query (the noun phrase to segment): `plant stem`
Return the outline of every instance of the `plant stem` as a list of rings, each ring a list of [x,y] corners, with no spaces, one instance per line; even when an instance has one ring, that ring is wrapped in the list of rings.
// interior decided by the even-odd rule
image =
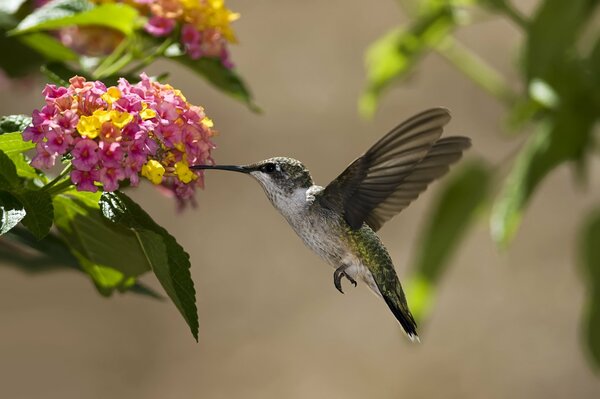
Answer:
[[[110,75],[111,74],[106,75],[106,70],[113,69],[112,67],[118,60],[122,59],[122,55],[129,45],[129,40],[123,40],[113,51],[113,52],[104,59],[97,68],[93,71],[92,76],[97,79],[101,78],[101,77]]]
[[[69,161],[69,163],[60,173],[60,174],[42,188],[42,190],[46,191],[50,189],[52,187],[58,182],[62,179],[70,172],[72,168],[72,165]]]
[[[50,196],[54,196],[63,192],[70,188],[73,184],[70,178],[68,178],[63,180],[59,183],[47,189],[44,186],[43,190],[47,192]]]
[[[528,22],[521,12],[516,9],[508,0],[505,0],[495,6],[496,9],[503,13],[513,22],[523,30],[527,30],[528,26]]]
[[[447,37],[434,48],[449,61],[459,70],[478,85],[484,90],[489,93],[507,106],[512,107],[518,97],[516,93],[510,88],[502,75],[478,56],[458,41],[451,37]]]
[[[137,73],[140,70],[146,67],[152,63],[157,57],[162,56],[168,47],[173,43],[173,37],[169,37],[162,42],[160,46],[156,48],[156,50],[147,56],[143,59],[136,65],[124,74],[129,75]]]

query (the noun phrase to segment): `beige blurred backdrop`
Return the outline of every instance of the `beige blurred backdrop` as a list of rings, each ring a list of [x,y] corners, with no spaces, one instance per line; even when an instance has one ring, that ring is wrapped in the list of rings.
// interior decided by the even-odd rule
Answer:
[[[256,182],[242,175],[216,172],[206,176],[206,190],[198,194],[199,208],[177,215],[174,204],[147,185],[131,193],[190,252],[200,320],[200,342],[196,344],[173,304],[128,294],[102,299],[83,275],[66,271],[30,277],[0,261],[0,398],[345,398],[600,398],[600,380],[589,369],[580,342],[584,289],[575,264],[575,233],[586,212],[600,196],[599,163],[595,162],[586,191],[573,186],[571,169],[562,167],[540,186],[510,251],[501,252],[491,243],[484,218],[473,230],[455,257],[441,285],[433,315],[421,329],[422,343],[414,346],[404,337],[387,307],[360,284],[341,295],[333,288],[332,270],[304,246],[279,214],[273,210]],[[233,59],[266,112],[259,116],[214,90],[187,71],[169,64],[156,65],[148,72],[171,71],[171,84],[182,89],[191,102],[204,105],[220,131],[214,156],[220,163],[246,163],[281,154],[298,158],[310,168],[317,183],[327,184],[355,157],[396,123],[427,107],[444,105],[454,113],[447,132],[471,136],[475,145],[467,156],[502,161],[517,144],[504,133],[505,110],[439,57],[428,56],[412,80],[388,93],[373,121],[361,120],[356,111],[357,98],[364,84],[363,53],[369,43],[405,17],[393,1],[228,0],[229,6],[243,15],[235,25],[241,44],[233,49]],[[507,21],[488,18],[460,32],[461,39],[514,81],[519,34]],[[406,275],[427,210],[440,187],[436,185],[380,231],[401,277]],[[39,106],[41,86],[1,93],[0,114],[23,113]],[[160,290],[152,275],[143,281]],[[530,10],[535,1],[520,2]]]

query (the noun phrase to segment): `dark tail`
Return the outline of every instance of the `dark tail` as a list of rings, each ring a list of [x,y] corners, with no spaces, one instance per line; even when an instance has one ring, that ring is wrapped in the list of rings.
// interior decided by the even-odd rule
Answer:
[[[417,325],[410,311],[404,294],[399,284],[398,285],[396,291],[390,292],[382,293],[384,299],[390,309],[400,324],[411,341],[416,342],[414,341],[420,342],[417,332]]]

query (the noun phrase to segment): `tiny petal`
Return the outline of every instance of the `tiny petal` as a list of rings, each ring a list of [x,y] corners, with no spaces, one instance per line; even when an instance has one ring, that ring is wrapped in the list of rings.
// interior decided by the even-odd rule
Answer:
[[[152,182],[152,183],[156,185],[162,182],[165,171],[164,166],[159,162],[155,160],[150,160],[143,166],[141,171],[142,175]]]

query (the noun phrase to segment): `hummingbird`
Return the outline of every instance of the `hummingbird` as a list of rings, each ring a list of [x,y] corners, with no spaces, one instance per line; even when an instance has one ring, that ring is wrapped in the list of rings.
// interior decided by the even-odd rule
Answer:
[[[250,175],[260,184],[271,203],[283,216],[306,245],[334,268],[333,279],[335,288],[343,294],[341,282],[344,277],[355,287],[359,279],[378,296],[383,299],[411,341],[419,341],[416,322],[409,309],[406,298],[389,253],[376,233],[384,223],[403,210],[425,190],[432,181],[442,176],[449,170],[449,166],[459,160],[471,142],[469,138],[457,136],[441,138],[443,128],[451,119],[448,109],[438,107],[424,111],[401,123],[380,139],[362,155],[357,158],[335,179],[325,187],[314,184],[310,172],[300,161],[286,157],[276,157],[246,165],[193,165],[192,169],[200,170],[213,169],[239,172]]]

